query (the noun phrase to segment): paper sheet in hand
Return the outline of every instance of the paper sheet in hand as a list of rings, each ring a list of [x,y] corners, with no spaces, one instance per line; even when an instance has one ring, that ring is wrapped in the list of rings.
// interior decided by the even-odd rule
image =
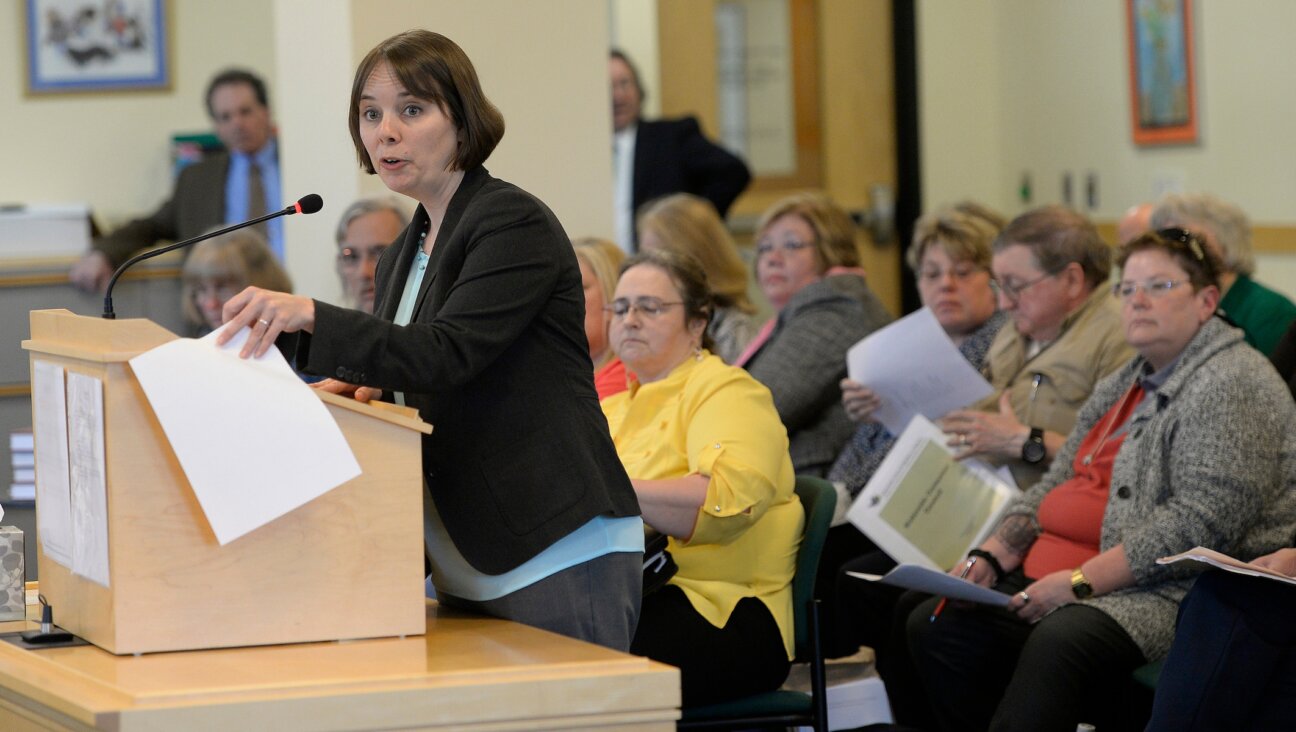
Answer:
[[[1289,577],[1273,570],[1242,561],[1213,550],[1198,546],[1188,551],[1168,557],[1163,557],[1156,560],[1158,564],[1168,564],[1180,561],[1197,561],[1233,573],[1273,580],[1296,585],[1296,578]]]
[[[885,575],[873,575],[856,572],[848,572],[849,575],[862,579],[946,597],[951,599],[968,601],[996,606],[1006,606],[1010,599],[1010,595],[978,585],[966,580],[922,566],[913,564],[900,564]]]
[[[72,529],[65,382],[64,368],[52,362],[36,359],[32,366],[32,394],[35,444],[39,446],[36,456],[37,468],[37,534],[45,555],[62,566],[71,568],[74,539]]]
[[[919,415],[913,418],[847,513],[847,519],[899,563],[911,563],[942,571],[952,567],[987,536],[1018,491],[1006,483],[989,467],[975,460],[957,461],[946,444],[947,436],[929,420]]]
[[[341,431],[319,398],[299,379],[274,347],[259,359],[240,359],[237,354],[249,331],[245,329],[223,347],[215,346],[217,331],[202,339],[177,339],[131,359],[131,365],[187,477],[219,542],[223,545],[304,504],[360,474],[359,466]]]
[[[872,415],[894,434],[899,434],[917,413],[933,419],[982,399],[993,392],[993,388],[962,355],[941,327],[930,309],[924,308],[872,333],[854,345],[847,353],[848,378],[867,386],[879,396],[882,406]]]

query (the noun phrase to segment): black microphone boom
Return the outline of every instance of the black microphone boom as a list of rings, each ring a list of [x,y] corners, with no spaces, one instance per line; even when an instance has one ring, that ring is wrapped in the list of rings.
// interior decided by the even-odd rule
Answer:
[[[253,219],[239,223],[186,240],[143,252],[127,260],[112,275],[105,292],[103,319],[115,319],[111,294],[116,282],[125,270],[138,262],[218,236],[282,216],[297,214],[313,214],[322,209],[323,201],[319,194],[310,194],[301,198],[297,202],[278,211]]]

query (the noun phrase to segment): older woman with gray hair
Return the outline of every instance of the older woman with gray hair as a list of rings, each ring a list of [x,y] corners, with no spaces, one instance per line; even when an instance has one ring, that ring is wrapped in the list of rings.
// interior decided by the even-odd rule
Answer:
[[[1117,726],[1119,691],[1133,669],[1166,656],[1172,640],[1178,606],[1199,571],[1182,563],[1161,566],[1156,559],[1202,545],[1245,558],[1263,554],[1289,543],[1296,514],[1296,496],[1289,488],[1292,455],[1296,455],[1296,408],[1280,378],[1260,354],[1244,343],[1242,333],[1214,315],[1219,301],[1219,262],[1213,250],[1190,233],[1174,229],[1140,236],[1120,249],[1122,279],[1115,284],[1125,336],[1139,355],[1098,386],[1081,411],[1074,429],[1044,478],[1011,506],[994,534],[950,572],[1011,595],[1007,608],[949,606],[935,619],[936,598],[925,599],[907,617],[908,648],[939,727],[946,729],[1073,731],[1081,721],[1103,729]]]
[[[1266,355],[1272,354],[1288,327],[1296,318],[1296,306],[1290,299],[1252,279],[1256,266],[1251,244],[1251,227],[1247,216],[1240,208],[1209,193],[1168,194],[1156,204],[1151,216],[1151,225],[1154,229],[1179,228],[1193,232],[1212,248],[1223,261],[1220,282],[1222,297],[1219,307],[1225,316],[1244,331],[1247,342]]]

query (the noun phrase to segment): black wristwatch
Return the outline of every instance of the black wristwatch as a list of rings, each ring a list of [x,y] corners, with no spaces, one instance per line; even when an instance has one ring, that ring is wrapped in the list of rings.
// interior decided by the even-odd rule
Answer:
[[[1044,430],[1037,427],[1032,427],[1028,437],[1022,447],[1021,457],[1024,462],[1034,465],[1042,462],[1046,456],[1046,448],[1043,438]]]

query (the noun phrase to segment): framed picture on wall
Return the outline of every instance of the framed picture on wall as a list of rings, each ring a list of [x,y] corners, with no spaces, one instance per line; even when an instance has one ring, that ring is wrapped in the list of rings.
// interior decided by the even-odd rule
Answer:
[[[1129,62],[1133,137],[1136,144],[1149,145],[1194,143],[1199,139],[1196,107],[1191,0],[1126,0],[1128,14]]]
[[[167,5],[165,0],[25,0],[25,32],[26,90],[29,95],[81,92],[169,89],[170,85],[169,40],[167,30]]]

